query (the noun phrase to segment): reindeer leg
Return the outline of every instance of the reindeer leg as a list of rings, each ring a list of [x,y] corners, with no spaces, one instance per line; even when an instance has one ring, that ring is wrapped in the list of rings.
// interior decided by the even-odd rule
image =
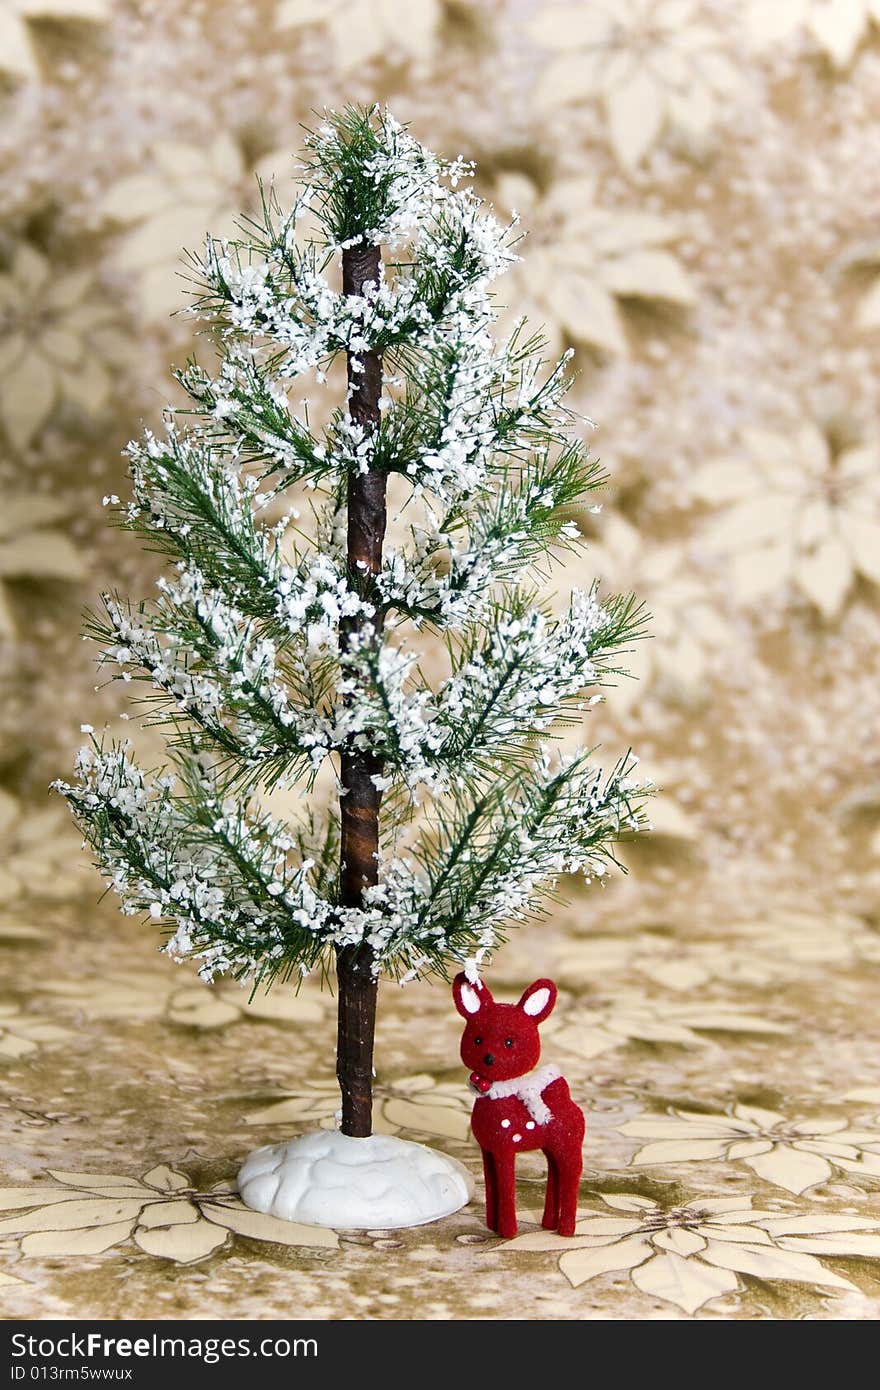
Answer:
[[[559,1218],[559,1170],[553,1153],[546,1149],[543,1151],[547,1161],[547,1175],[546,1196],[542,1222],[542,1228],[550,1230],[556,1230]]]
[[[558,1166],[559,1176],[559,1197],[557,1230],[561,1236],[570,1236],[574,1234],[576,1220],[580,1178],[582,1171],[582,1160],[579,1152],[576,1156],[564,1156],[560,1158]]]
[[[498,1231],[498,1182],[494,1156],[487,1150],[482,1151],[485,1188],[486,1214],[486,1223],[489,1230]]]
[[[498,1205],[496,1230],[500,1236],[509,1239],[517,1234],[515,1175],[515,1159],[513,1155],[495,1155],[496,1188]]]

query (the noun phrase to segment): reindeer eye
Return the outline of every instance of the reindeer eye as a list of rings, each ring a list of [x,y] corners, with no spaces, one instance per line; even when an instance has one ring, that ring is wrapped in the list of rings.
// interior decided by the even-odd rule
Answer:
[[[504,1043],[505,1047],[509,1048],[513,1046],[514,1039],[510,1038],[506,1038]]]
[[[482,1044],[482,1037],[478,1036],[474,1038],[474,1044],[478,1046]]]

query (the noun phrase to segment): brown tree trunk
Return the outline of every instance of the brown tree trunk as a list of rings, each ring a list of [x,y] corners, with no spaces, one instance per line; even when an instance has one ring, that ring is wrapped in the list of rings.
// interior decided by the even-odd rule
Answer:
[[[373,952],[368,945],[337,949],[338,1009],[337,1074],[342,1096],[342,1133],[358,1138],[371,1135],[373,1059],[377,983],[372,974]],[[378,882],[379,814],[381,794],[371,779],[382,771],[382,760],[354,750],[344,750],[341,759],[341,903],[349,907],[362,907],[364,889]],[[347,499],[347,554],[350,577],[362,591],[369,591],[369,578],[380,570],[386,519],[386,476],[373,470],[349,476]],[[382,377],[381,355],[375,351],[348,356],[349,417],[371,431],[379,424]],[[380,270],[380,248],[359,244],[342,252],[343,293],[358,296],[366,282],[378,282]],[[363,620],[351,619],[341,624],[340,643],[343,649],[362,628]]]

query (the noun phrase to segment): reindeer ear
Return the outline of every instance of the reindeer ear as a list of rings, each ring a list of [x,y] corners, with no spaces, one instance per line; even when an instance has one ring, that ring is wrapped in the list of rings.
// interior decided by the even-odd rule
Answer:
[[[467,1018],[474,1016],[484,1007],[493,1002],[491,994],[486,985],[479,981],[475,984],[469,980],[465,973],[461,972],[454,979],[452,988],[455,1006],[462,1017]]]
[[[518,1007],[538,1025],[551,1014],[557,998],[557,988],[554,982],[548,979],[539,979],[526,989],[518,1003]]]

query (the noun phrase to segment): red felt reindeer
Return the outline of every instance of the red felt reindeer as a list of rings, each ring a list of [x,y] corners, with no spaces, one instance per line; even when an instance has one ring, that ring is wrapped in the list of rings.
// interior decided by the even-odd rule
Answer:
[[[496,1003],[486,985],[461,973],[452,982],[455,1005],[466,1022],[460,1050],[463,1062],[471,1069],[470,1084],[479,1096],[472,1111],[472,1131],[483,1152],[487,1226],[507,1239],[516,1235],[515,1158],[519,1151],[541,1149],[547,1158],[548,1174],[542,1226],[568,1236],[574,1233],[585,1127],[584,1113],[571,1099],[568,1086],[557,1067],[548,1066],[532,1071],[540,1057],[539,1024],[550,1015],[558,996],[555,983],[541,978],[527,988],[516,1005]]]

